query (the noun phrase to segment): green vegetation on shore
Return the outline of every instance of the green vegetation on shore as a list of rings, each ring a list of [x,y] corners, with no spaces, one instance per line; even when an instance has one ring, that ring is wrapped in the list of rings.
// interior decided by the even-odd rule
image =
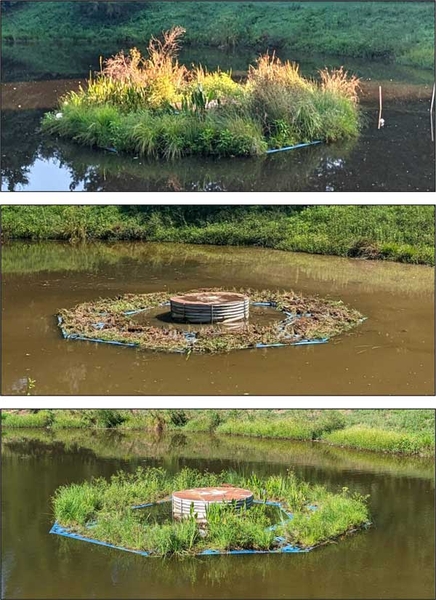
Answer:
[[[344,488],[341,493],[333,494],[321,486],[299,481],[290,470],[285,476],[275,475],[262,479],[255,475],[245,477],[229,471],[215,474],[185,468],[172,477],[162,468],[139,469],[133,474],[119,472],[108,481],[102,478],[58,488],[53,499],[54,515],[59,524],[83,535],[130,549],[146,551],[158,556],[200,552],[206,548],[224,551],[239,549],[253,549],[266,550],[278,547],[276,536],[284,536],[287,542],[304,548],[316,546],[363,526],[369,519],[366,499],[358,494],[351,494]],[[224,484],[249,488],[260,503],[236,513],[232,505],[212,506],[208,511],[208,521],[205,536],[201,534],[194,514],[182,521],[168,520],[163,523],[152,522],[144,509],[132,510],[131,506],[168,499],[173,491],[197,487],[218,486]],[[295,518],[279,522],[275,531],[270,528],[266,500],[281,502],[284,509],[292,512]],[[86,526],[93,522],[92,531]]]
[[[269,438],[319,441],[334,445],[391,453],[428,456],[434,456],[435,446],[435,411],[429,409],[413,410],[391,409],[321,410],[142,410],[106,410],[42,410],[34,412],[9,410],[2,412],[2,426],[7,427],[35,427],[59,429],[80,428],[109,428],[118,430],[141,429],[150,431],[201,432]]]
[[[135,48],[127,54],[122,52],[105,61],[100,73],[77,92],[69,92],[59,102],[59,111],[46,114],[42,122],[42,130],[50,134],[71,139],[80,144],[140,156],[173,159],[188,155],[237,156],[263,155],[267,150],[316,141],[329,142],[356,137],[359,130],[359,115],[357,107],[357,91],[360,80],[341,69],[320,71],[320,82],[310,81],[302,77],[296,64],[281,61],[274,55],[265,54],[258,58],[255,66],[250,66],[246,83],[237,83],[231,79],[231,73],[208,72],[199,65],[189,70],[178,62],[179,41],[185,30],[177,26],[163,34],[163,40],[151,38],[145,57]]]
[[[273,3],[149,2],[145,3],[49,2],[8,2],[13,6],[3,14],[3,39],[7,41],[23,41],[54,40],[58,43],[80,40],[138,44],[178,23],[187,29],[186,45],[221,47],[251,47],[263,52],[268,48],[283,48],[305,54],[328,54],[377,59],[433,69],[434,59],[434,8],[431,3],[411,2],[335,2],[311,3],[303,2]],[[94,10],[91,5],[100,4],[100,10]]]
[[[22,206],[3,206],[1,210],[3,239],[60,240],[80,241],[105,240],[135,240],[235,246],[240,245],[265,247],[288,251],[388,260],[410,263],[434,265],[435,211],[434,206],[359,206],[355,205],[298,207],[258,206],[229,207],[211,206],[67,206]]]

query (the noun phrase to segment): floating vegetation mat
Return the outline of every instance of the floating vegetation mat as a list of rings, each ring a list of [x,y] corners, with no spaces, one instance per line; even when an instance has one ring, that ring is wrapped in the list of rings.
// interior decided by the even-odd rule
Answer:
[[[306,552],[370,525],[366,498],[358,494],[350,494],[347,487],[335,494],[322,487],[298,480],[293,472],[261,478],[253,474],[247,477],[229,471],[216,474],[186,468],[172,476],[161,468],[138,468],[135,473],[119,472],[108,481],[101,478],[82,483],[63,486],[56,491],[53,502],[56,521],[50,533],[148,556],[236,554],[261,553],[287,553]],[[242,485],[252,491],[256,499],[251,507],[236,509],[232,503],[212,503],[207,507],[207,524],[197,522],[195,512],[180,520],[172,517],[170,496],[174,490],[223,485],[229,487]]]
[[[41,126],[46,133],[70,139],[85,146],[104,148],[108,152],[133,154],[137,157],[159,157],[168,160],[190,155],[215,156],[257,156],[277,151],[289,150],[316,143],[350,139],[358,135],[361,125],[358,103],[359,80],[342,69],[321,69],[318,80],[302,78],[297,64],[286,61],[282,63],[274,53],[261,56],[249,68],[244,82],[233,81],[231,74],[220,71],[210,72],[199,66],[189,69],[178,63],[179,43],[185,29],[176,26],[163,34],[163,40],[151,38],[146,57],[134,48],[127,54],[121,52],[105,61],[100,72],[90,78],[85,87],[68,93],[60,99],[58,110],[45,115]]]
[[[247,295],[253,308],[262,307],[274,310],[279,315],[266,324],[260,319],[241,323],[237,328],[214,324],[199,327],[172,323],[169,317],[169,300],[179,292],[168,292],[145,294],[128,294],[111,299],[104,299],[79,304],[72,309],[62,309],[58,315],[58,322],[64,338],[129,346],[141,349],[171,352],[226,352],[231,350],[325,343],[332,337],[351,329],[363,321],[364,317],[357,311],[346,306],[342,302],[303,296],[290,291],[279,291],[244,289],[232,290]],[[193,293],[223,291],[223,288],[202,288],[188,292]]]

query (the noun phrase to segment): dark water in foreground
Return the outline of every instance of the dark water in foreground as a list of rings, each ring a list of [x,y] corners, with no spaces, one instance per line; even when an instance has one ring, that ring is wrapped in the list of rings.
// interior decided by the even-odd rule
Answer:
[[[4,430],[2,452],[3,495],[2,500],[2,598],[52,598],[61,600],[65,598],[296,598],[329,599],[385,598],[434,599],[434,462],[408,458],[395,458],[326,447],[319,444],[175,434],[159,438],[143,432],[113,433],[74,430],[62,432]],[[213,471],[228,469],[265,475],[284,472],[291,466],[301,478],[338,490],[345,486],[364,495],[369,494],[373,528],[307,554],[207,557],[163,560],[142,557],[51,535],[50,498],[58,486],[99,476],[108,477],[119,469],[133,470],[138,466],[161,465],[173,473],[186,466]]]
[[[170,244],[123,243],[76,246],[58,243],[11,243],[3,246],[2,359],[2,393],[24,395],[28,376],[37,382],[33,394],[220,395],[291,394],[434,394],[434,269],[428,267],[356,260],[252,248],[197,246]],[[127,293],[143,293],[167,290],[174,292],[213,286],[285,289],[342,300],[369,318],[362,325],[324,345],[235,351],[216,355],[180,355],[148,352],[88,342],[62,340],[55,316],[59,309],[73,307],[76,303]]]
[[[431,71],[333,57],[315,57],[309,60],[291,55],[281,57],[299,61],[303,73],[311,76],[326,65],[333,67],[342,65],[362,78],[362,105],[366,126],[357,140],[317,146],[256,158],[215,159],[211,158],[188,158],[174,162],[150,161],[89,149],[42,135],[38,128],[43,114],[56,106],[58,97],[87,79],[90,70],[98,69],[98,56],[111,56],[118,48],[81,48],[62,46],[57,53],[49,52],[44,45],[33,44],[29,46],[4,46],[2,96],[2,190],[55,191],[371,191],[433,191],[435,178],[434,145],[431,141],[429,112],[433,75]],[[199,62],[210,68],[233,69],[234,74],[243,74],[255,57],[253,53],[241,52],[230,54],[217,50],[191,49],[180,56],[184,63]],[[377,97],[379,84],[383,86],[385,128],[377,130]]]

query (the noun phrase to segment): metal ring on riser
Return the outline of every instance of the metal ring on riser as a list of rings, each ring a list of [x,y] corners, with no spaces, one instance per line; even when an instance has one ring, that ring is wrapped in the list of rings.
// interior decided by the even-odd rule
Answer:
[[[229,303],[226,305],[209,305],[202,307],[195,304],[189,304],[185,303],[181,304],[171,301],[171,317],[175,320],[181,320],[185,322],[198,323],[210,323],[223,322],[229,319],[234,320],[240,320],[247,319],[249,314],[249,301],[245,301],[234,303]]]

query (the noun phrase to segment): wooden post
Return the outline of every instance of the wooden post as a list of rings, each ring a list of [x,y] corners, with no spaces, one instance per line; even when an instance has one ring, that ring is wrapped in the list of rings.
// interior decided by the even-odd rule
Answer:
[[[430,110],[430,115],[431,135],[431,141],[434,142],[434,127],[433,112],[435,96],[435,90],[436,84],[434,84],[433,87],[431,103]]]
[[[382,109],[382,89],[380,85],[379,88],[379,108],[378,125],[378,129],[382,128],[381,127]]]

